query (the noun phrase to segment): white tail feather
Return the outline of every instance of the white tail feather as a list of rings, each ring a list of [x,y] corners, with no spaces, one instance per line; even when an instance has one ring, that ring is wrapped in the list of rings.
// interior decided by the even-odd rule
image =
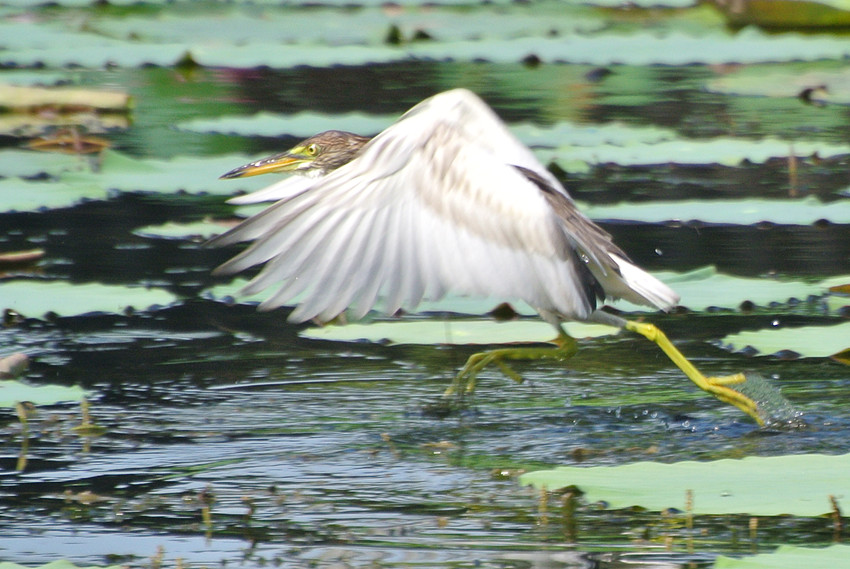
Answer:
[[[619,283],[615,283],[605,282],[603,286],[608,294],[638,304],[653,306],[662,310],[669,310],[677,304],[680,298],[671,288],[653,276],[623,258],[612,254],[611,257],[618,266],[620,274]]]

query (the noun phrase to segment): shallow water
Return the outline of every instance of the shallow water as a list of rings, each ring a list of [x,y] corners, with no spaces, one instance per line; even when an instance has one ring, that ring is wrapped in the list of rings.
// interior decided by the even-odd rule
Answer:
[[[193,566],[336,566],[537,567],[707,566],[716,554],[770,550],[776,543],[825,544],[834,539],[829,519],[763,518],[757,535],[751,536],[748,516],[697,517],[695,538],[671,517],[652,512],[609,511],[581,502],[573,515],[564,515],[555,499],[541,512],[538,493],[518,485],[514,475],[521,469],[560,464],[594,465],[847,451],[850,389],[847,367],[822,359],[751,358],[719,349],[711,340],[776,319],[775,309],[652,317],[706,371],[717,375],[751,368],[771,379],[804,415],[808,428],[761,430],[736,410],[700,394],[649,342],[628,336],[582,341],[582,351],[568,363],[536,362],[516,365],[527,381],[519,386],[488,369],[469,408],[444,418],[429,411],[472,349],[344,344],[301,339],[282,311],[266,314],[202,297],[211,269],[233,252],[203,249],[197,241],[139,238],[133,228],[227,212],[218,197],[125,194],[59,211],[1,215],[5,247],[13,251],[37,245],[47,250],[44,277],[90,282],[161,284],[184,296],[179,304],[125,315],[98,314],[23,322],[0,331],[2,351],[25,350],[34,359],[29,381],[82,386],[91,391],[92,418],[109,431],[89,439],[72,433],[80,414],[74,406],[42,407],[31,420],[26,469],[17,471],[22,439],[17,419],[8,414],[0,427],[0,557],[34,565],[65,557],[79,564],[125,563],[148,567],[160,547],[169,566],[179,557]],[[147,157],[281,150],[293,140],[248,139],[174,131],[172,123],[228,110],[400,112],[441,86],[463,83],[488,95],[487,85],[535,73],[524,66],[426,64],[242,73],[198,69],[185,76],[163,68],[85,73],[91,82],[121,85],[140,96],[132,127],[114,137],[119,149]],[[810,227],[605,223],[623,249],[647,268],[682,271],[711,264],[730,274],[759,277],[769,273],[822,277],[849,272],[850,228],[842,224]],[[559,106],[546,82],[511,98],[489,92],[498,110],[512,120],[616,120],[678,128],[692,136],[716,135],[719,115],[731,122],[774,114],[791,102],[766,99],[758,112],[698,88],[709,71],[687,67],[656,70],[639,93],[646,102],[626,105],[599,85],[598,104],[582,110]],[[574,195],[585,202],[607,203],[637,196],[671,199],[783,194],[787,175],[783,163],[733,167],[601,167],[565,178]],[[847,157],[823,161],[805,171],[804,190],[830,197],[846,184]],[[847,139],[846,108],[831,108],[812,136],[835,142]],[[827,321],[815,303],[781,308],[783,325]],[[750,123],[752,137],[800,132],[792,120]],[[580,77],[586,67],[562,65],[563,73]],[[388,99],[387,85],[405,85]]]

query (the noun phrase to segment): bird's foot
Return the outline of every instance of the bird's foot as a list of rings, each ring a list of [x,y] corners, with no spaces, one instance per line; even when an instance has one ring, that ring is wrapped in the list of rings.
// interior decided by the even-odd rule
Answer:
[[[523,377],[512,369],[505,360],[530,360],[551,359],[562,361],[572,357],[577,351],[577,344],[574,339],[562,331],[553,342],[556,347],[521,347],[503,348],[477,353],[470,356],[462,369],[456,376],[451,386],[445,391],[444,396],[456,396],[460,397],[473,393],[477,383],[477,376],[483,369],[492,364],[496,365],[504,375],[518,383],[523,383]]]
[[[674,346],[662,331],[652,324],[628,321],[625,327],[629,330],[640,334],[657,344],[680,369],[701,389],[713,395],[718,399],[736,407],[751,417],[760,425],[764,425],[770,418],[771,414],[752,398],[742,392],[740,388],[744,386],[748,380],[747,375],[740,373],[728,376],[716,377],[706,377]],[[782,398],[776,389],[775,393],[771,393],[771,398]]]

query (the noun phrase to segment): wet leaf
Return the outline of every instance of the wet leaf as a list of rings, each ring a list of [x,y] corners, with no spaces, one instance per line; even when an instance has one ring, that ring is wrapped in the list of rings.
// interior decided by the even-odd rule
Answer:
[[[5,149],[0,152],[0,174],[6,178],[20,177],[25,178],[32,178],[42,175],[57,176],[63,172],[75,170],[88,167],[88,163],[80,158],[69,156],[46,155],[46,154],[32,151],[13,149]],[[2,199],[0,203],[6,206],[6,200]]]
[[[63,132],[49,137],[36,139],[29,142],[28,147],[34,150],[45,152],[52,152],[68,154],[95,154],[101,152],[112,144],[107,140],[102,138],[80,134],[75,132]]]
[[[850,567],[850,545],[835,544],[824,548],[813,548],[788,545],[781,545],[773,552],[738,558],[733,558],[721,555],[717,557],[713,569],[799,569],[804,567],[808,569],[838,569]]]
[[[663,31],[635,27],[612,33],[598,21],[581,16],[581,7],[532,11],[523,5],[493,7],[482,13],[439,9],[394,13],[391,17],[374,7],[357,10],[329,10],[324,18],[305,11],[265,9],[261,18],[232,13],[213,18],[189,11],[186,15],[115,19],[103,17],[76,31],[56,22],[0,22],[0,37],[4,37],[6,60],[25,67],[42,65],[51,68],[74,66],[100,68],[105,66],[136,67],[144,65],[172,66],[188,59],[202,66],[235,68],[351,65],[411,60],[521,62],[531,57],[541,62],[564,62],[594,65],[667,65],[745,63],[806,60],[841,59],[850,55],[850,46],[840,38],[785,34],[778,38],[749,28],[734,35],[718,26],[693,34],[688,26]],[[406,37],[425,32],[433,41],[407,43],[401,46],[383,44],[387,29],[397,21]],[[244,26],[230,24],[230,19],[245,22]],[[308,25],[298,21],[311,16]]]
[[[833,277],[820,281],[806,281],[777,279],[764,277],[760,278],[739,277],[723,274],[710,266],[683,273],[659,272],[653,274],[676,290],[681,296],[680,305],[695,311],[700,311],[710,308],[739,308],[746,300],[757,306],[766,306],[774,302],[784,303],[792,299],[802,300],[812,296],[822,296],[828,291],[832,283],[838,282],[847,277]]]
[[[817,155],[823,158],[850,154],[850,145],[812,142],[803,140],[793,141],[774,139],[750,140],[739,138],[722,137],[708,140],[682,139],[645,144],[633,144],[625,146],[608,145],[583,147],[563,146],[554,151],[543,151],[538,154],[547,162],[579,160],[592,164],[647,165],[675,163],[676,164],[719,164],[729,166],[737,166],[745,161],[753,163],[763,163],[772,158],[786,158],[792,154],[799,157]]]
[[[55,181],[27,181],[17,178],[0,179],[0,212],[8,212],[41,211],[49,209],[68,207],[86,200],[105,200],[108,194],[106,189],[93,184],[73,184]],[[43,154],[47,156],[56,156],[52,154]]]
[[[175,193],[181,191],[196,193],[217,193],[227,195],[241,191],[255,191],[269,182],[257,178],[223,181],[217,179],[218,174],[250,160],[246,155],[225,155],[211,158],[181,157],[170,160],[133,158],[112,150],[106,150],[101,155],[98,170],[92,171],[91,165],[80,158],[33,152],[11,151],[0,152],[0,171],[22,176],[35,176],[42,172],[52,174],[57,180],[28,180],[17,178],[0,179],[0,211],[38,211],[47,209],[67,207],[87,199],[104,200],[111,191]]]
[[[743,162],[762,163],[773,158],[786,158],[790,155],[801,156],[817,155],[822,158],[850,154],[850,145],[802,140],[785,140],[774,138],[758,140],[724,137],[707,140],[687,139],[670,130],[656,127],[638,127],[615,123],[588,125],[561,122],[554,125],[544,126],[527,123],[511,124],[511,129],[523,143],[537,150],[537,154],[544,163],[555,162],[567,171],[575,171],[574,163],[594,164],[645,165],[674,163],[685,164],[720,164],[734,166]],[[399,118],[393,115],[370,115],[359,113],[332,115],[313,113],[301,113],[290,115],[259,113],[249,117],[229,117],[188,121],[177,125],[182,129],[197,132],[233,134],[245,136],[274,136],[287,135],[303,138],[324,130],[339,129],[366,135],[375,135]]]
[[[686,492],[693,491],[693,513],[698,515],[745,514],[761,516],[773,516],[787,514],[798,516],[816,516],[828,513],[833,509],[828,496],[850,496],[850,481],[846,474],[850,464],[850,455],[807,454],[770,457],[749,457],[739,460],[728,459],[708,462],[687,461],[668,464],[653,462],[639,462],[618,466],[590,467],[562,467],[523,474],[519,482],[552,491],[575,485],[584,493],[584,499],[589,503],[604,502],[608,508],[617,509],[637,506],[656,511],[672,508],[685,510]]]
[[[251,191],[268,183],[268,179],[258,181],[242,182],[238,180],[219,180],[218,175],[231,169],[236,165],[244,163],[247,157],[240,155],[225,155],[203,158],[187,156],[181,156],[170,160],[154,159],[140,159],[110,150],[103,153],[99,171],[70,172],[60,176],[60,181],[81,188],[96,186],[104,190],[135,192],[157,192],[174,193],[179,192],[229,194],[242,190]]]
[[[850,26],[850,4],[844,0],[738,0],[734,2],[716,1],[716,5],[724,14],[732,26],[754,25],[772,29],[828,28]]]
[[[581,205],[582,211],[595,220],[618,220],[657,223],[668,221],[700,221],[706,223],[728,225],[752,225],[762,222],[768,222],[786,225],[810,225],[821,220],[825,220],[838,224],[850,223],[850,200],[842,200],[826,203],[815,197],[811,196],[801,199],[759,199],[656,201],[641,203],[625,202],[614,205]]]
[[[715,267],[710,266],[683,273],[669,272],[654,272],[654,276],[671,286],[681,297],[680,305],[695,311],[700,311],[710,308],[738,309],[746,300],[757,306],[765,306],[774,302],[784,303],[792,299],[805,299],[811,296],[823,296],[835,282],[843,282],[847,277],[834,277],[818,282],[739,277],[724,274],[717,271]],[[415,308],[415,312],[421,314],[436,313],[450,313],[468,315],[482,315],[490,313],[503,299],[464,297],[450,295],[438,301],[424,301]],[[209,289],[207,293],[214,298],[232,297],[240,301],[256,301],[265,297],[265,293],[259,293],[247,298],[240,297],[239,290],[247,284],[247,280],[239,278]],[[610,305],[627,312],[655,312],[650,308],[636,305],[623,301],[608,301]],[[511,303],[512,308],[522,316],[533,316],[537,312],[523,302]],[[296,298],[291,305],[298,303]]]
[[[318,328],[309,328],[299,333],[302,337],[321,340],[353,342],[362,341],[386,344],[423,344],[428,345],[459,344],[487,344],[534,343],[549,342],[555,339],[556,334],[552,326],[542,321],[530,320],[519,320],[503,322],[495,321],[452,320],[448,321],[422,320],[406,320],[391,322],[375,322],[368,324],[331,325]],[[616,334],[618,329],[607,326],[570,322],[564,326],[568,334],[576,338],[585,338]]]
[[[16,403],[23,402],[29,402],[35,405],[52,405],[60,403],[77,402],[83,400],[86,396],[86,392],[80,387],[70,387],[58,385],[49,385],[33,386],[17,380],[0,380],[0,407],[7,408],[15,408]]]
[[[54,113],[49,111],[30,113],[0,113],[0,133],[19,138],[48,135],[58,128],[80,128],[90,133],[100,133],[112,130],[122,130],[128,128],[130,121],[126,114],[109,113],[105,114],[88,111],[59,113]]]
[[[793,98],[799,97],[807,89],[818,89],[809,102],[821,102],[846,105],[850,103],[850,70],[844,69],[814,70],[796,66],[786,69],[779,69],[768,67],[743,68],[735,72],[711,81],[707,85],[707,89],[712,92],[738,96]]]
[[[0,562],[0,569],[122,569],[124,565],[94,566],[76,566],[73,562],[66,560],[58,560],[35,567],[31,566],[26,566],[11,562]]]
[[[757,351],[761,355],[769,355],[787,353],[799,354],[800,357],[830,357],[850,348],[850,321],[838,324],[821,326],[787,327],[780,327],[767,329],[744,331],[726,336],[719,341],[730,349],[737,351],[747,348]]]
[[[72,88],[49,88],[11,85],[0,83],[0,109],[13,110],[17,111],[50,108],[57,112],[76,111],[83,109],[91,109],[117,111],[126,111],[130,107],[131,100],[129,95],[121,92]]]
[[[222,222],[206,221],[198,221],[200,222],[187,223],[168,222],[164,224],[153,226],[149,226],[133,230],[133,234],[143,237],[150,238],[173,239],[185,239],[200,238],[207,239],[219,234],[227,229],[226,224]]]
[[[263,112],[248,116],[238,116],[203,119],[182,122],[176,126],[187,131],[207,133],[216,133],[245,136],[260,136],[273,137],[287,134],[301,138],[305,138],[326,130],[341,130],[366,135],[373,135],[385,129],[399,117],[392,115],[381,116],[362,113],[324,114],[309,112],[287,115]]]
[[[75,284],[63,281],[19,280],[0,281],[0,310],[10,309],[28,317],[38,318],[50,312],[63,316],[71,316],[94,312],[120,313],[129,308],[143,310],[153,306],[163,306],[175,302],[176,298],[171,293],[161,289],[101,284],[97,283]]]

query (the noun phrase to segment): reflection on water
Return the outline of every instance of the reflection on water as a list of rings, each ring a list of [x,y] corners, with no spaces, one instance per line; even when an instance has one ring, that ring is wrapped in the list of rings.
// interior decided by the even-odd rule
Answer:
[[[576,567],[707,565],[715,552],[748,552],[773,542],[828,543],[833,529],[824,519],[763,520],[754,542],[747,515],[695,520],[702,540],[694,554],[684,548],[685,530],[671,519],[652,512],[608,512],[584,503],[568,518],[555,497],[544,515],[537,494],[516,484],[513,475],[521,469],[554,464],[615,464],[639,460],[669,461],[811,452],[845,453],[850,425],[846,368],[826,361],[749,359],[722,351],[706,341],[770,320],[771,311],[657,317],[657,321],[708,372],[721,374],[751,367],[772,380],[804,413],[810,427],[800,430],[758,430],[738,412],[700,394],[649,344],[627,336],[583,341],[581,353],[565,365],[548,362],[516,365],[527,381],[519,387],[491,370],[483,375],[475,402],[465,412],[441,419],[426,412],[470,352],[467,348],[343,345],[302,340],[280,312],[259,315],[252,306],[229,306],[198,297],[213,281],[208,272],[233,252],[204,249],[193,241],[146,239],[130,233],[135,227],[222,214],[221,200],[204,197],[125,195],[60,211],[2,215],[4,248],[24,249],[36,242],[48,252],[43,275],[77,282],[158,283],[186,298],[176,306],[126,315],[97,315],[28,322],[0,331],[2,351],[25,350],[35,359],[30,381],[83,386],[91,392],[93,418],[109,432],[86,440],[70,430],[81,420],[73,405],[40,410],[31,421],[27,470],[16,473],[21,429],[11,416],[2,424],[0,550],[4,559],[35,564],[66,557],[80,564],[122,562],[145,565],[161,545],[170,564],[180,556],[195,566],[234,563],[242,565]],[[691,136],[714,135],[743,112],[738,101],[699,90],[703,69],[658,70],[641,103],[622,101],[599,85],[595,98],[568,103],[546,82],[508,97],[498,83],[532,72],[522,66],[423,65],[244,73],[199,70],[187,86],[175,80],[171,99],[202,87],[241,100],[238,110],[400,112],[429,94],[435,85],[465,84],[487,95],[510,120],[626,122],[680,128]],[[608,224],[604,226],[636,261],[652,269],[686,270],[711,264],[728,273],[753,276],[769,273],[822,276],[847,273],[850,233],[847,226],[768,227]],[[566,179],[576,196],[590,202],[616,202],[630,197],[671,199],[784,194],[788,177],[782,164],[739,167],[601,167]],[[259,153],[286,146],[286,140],[251,140],[173,131],[175,121],[225,113],[215,97],[174,107],[142,96],[132,128],[114,138],[124,150],[147,155],[236,151]],[[846,184],[845,159],[835,159],[807,169],[802,183],[814,192],[829,194]],[[797,133],[790,120],[754,124],[752,136]],[[831,141],[843,138],[848,123],[842,116],[813,135]],[[789,323],[819,322],[820,314],[802,304],[783,319]],[[135,70],[136,82],[163,81],[164,70]],[[582,78],[587,68],[563,65],[564,74]],[[114,80],[128,80],[119,72],[103,72]],[[768,111],[788,102],[764,101]],[[356,81],[358,90],[333,88]]]

